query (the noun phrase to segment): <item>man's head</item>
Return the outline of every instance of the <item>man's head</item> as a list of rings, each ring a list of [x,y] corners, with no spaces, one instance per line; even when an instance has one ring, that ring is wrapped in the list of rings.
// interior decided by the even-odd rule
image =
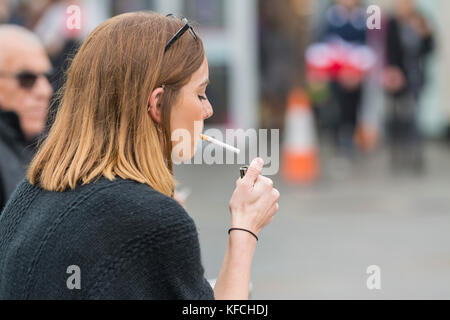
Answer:
[[[4,111],[13,111],[18,115],[22,129],[26,137],[30,139],[41,133],[44,129],[47,116],[49,103],[53,90],[45,75],[51,71],[51,64],[47,56],[43,47],[37,37],[24,28],[12,25],[0,25],[0,42],[2,46],[0,53],[0,107]]]

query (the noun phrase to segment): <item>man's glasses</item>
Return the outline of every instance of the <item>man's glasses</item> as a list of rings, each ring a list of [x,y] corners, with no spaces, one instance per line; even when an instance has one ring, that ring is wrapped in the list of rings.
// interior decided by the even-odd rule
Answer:
[[[181,18],[182,22],[186,24],[180,29],[178,31],[167,43],[165,47],[164,52],[166,52],[188,29],[195,41],[198,38],[193,28],[189,22],[186,18]],[[176,16],[172,14],[168,14],[167,17],[176,17]]]
[[[28,71],[23,71],[17,74],[8,74],[0,73],[0,77],[9,77],[16,78],[21,88],[25,89],[29,89],[33,88],[37,81],[39,77],[46,77],[50,83],[52,74],[50,73],[43,73],[39,74]]]

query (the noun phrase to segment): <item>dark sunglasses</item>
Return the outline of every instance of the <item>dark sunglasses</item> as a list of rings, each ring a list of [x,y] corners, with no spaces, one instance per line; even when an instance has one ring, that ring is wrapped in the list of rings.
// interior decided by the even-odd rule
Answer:
[[[1,74],[0,72],[0,77],[12,77],[17,79],[21,88],[25,89],[29,89],[33,88],[37,81],[41,76],[46,77],[49,82],[51,82],[52,73],[46,73],[38,74],[28,71],[23,71],[19,73],[11,75],[9,74]]]
[[[185,22],[185,25],[180,29],[177,32],[167,43],[165,47],[164,52],[165,52],[183,35],[188,29],[195,41],[198,38],[192,26],[186,18],[178,18],[181,19],[184,24]],[[167,17],[177,17],[173,14],[168,14]]]

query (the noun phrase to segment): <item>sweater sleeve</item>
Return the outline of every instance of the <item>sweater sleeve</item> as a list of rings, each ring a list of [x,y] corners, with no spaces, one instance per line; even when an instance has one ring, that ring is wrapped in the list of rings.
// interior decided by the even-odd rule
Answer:
[[[129,228],[134,230],[122,230],[126,234],[134,236],[122,240],[116,251],[105,264],[100,267],[95,283],[90,290],[90,298],[97,299],[146,299],[169,300],[177,299],[188,300],[195,300],[200,299],[209,300],[214,299],[213,290],[204,276],[204,270],[201,263],[200,249],[197,231],[193,220],[179,204],[172,199],[165,199],[164,203],[157,210],[153,210],[151,218],[145,212],[133,214],[132,223],[122,224],[122,228]]]

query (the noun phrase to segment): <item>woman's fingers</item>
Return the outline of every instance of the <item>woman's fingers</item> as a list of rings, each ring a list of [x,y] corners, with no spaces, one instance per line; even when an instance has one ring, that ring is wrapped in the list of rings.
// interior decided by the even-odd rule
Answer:
[[[255,158],[251,163],[245,175],[242,179],[242,183],[248,187],[251,189],[257,180],[260,174],[264,164],[264,160],[261,158]]]
[[[276,213],[278,212],[279,208],[279,203],[277,202],[276,201],[268,211],[267,214],[267,218],[266,225],[270,223],[273,219]]]
[[[261,196],[261,191],[259,187],[255,192],[254,187],[260,183],[262,177],[260,174],[264,163],[263,159],[259,158],[255,158],[251,163],[245,175],[242,179],[238,178],[236,182],[236,190],[244,196],[249,202],[253,202]]]
[[[272,204],[272,205],[266,212],[264,216],[264,219],[261,220],[261,223],[259,227],[261,229],[271,223],[275,216],[275,215],[279,209],[279,205],[278,202],[276,202]]]
[[[271,192],[273,188],[273,181],[269,178],[260,175],[254,185],[252,192],[255,196],[259,196],[264,193]]]
[[[278,202],[280,195],[279,191],[277,189],[273,188],[270,194],[267,198],[267,207],[269,208],[269,212],[271,212],[271,210],[278,210]]]
[[[278,208],[278,201],[280,194],[278,190],[274,188],[274,184],[271,178],[265,177],[260,174],[263,166],[263,160],[259,158],[255,158],[252,162],[244,178],[236,180],[236,188],[230,200],[229,206],[232,217],[232,225],[240,225],[249,228],[257,233],[271,221]]]
[[[276,201],[268,211],[268,216],[269,216],[271,220],[275,214],[279,209],[279,203],[277,202]]]

